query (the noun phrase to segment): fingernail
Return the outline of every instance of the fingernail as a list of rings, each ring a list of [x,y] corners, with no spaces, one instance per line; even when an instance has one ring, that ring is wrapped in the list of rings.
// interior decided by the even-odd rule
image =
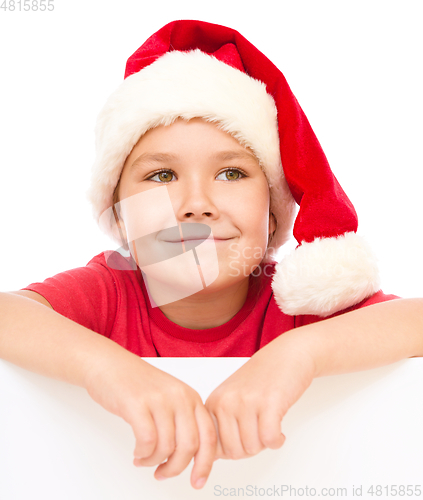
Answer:
[[[161,481],[167,479],[165,476],[157,475],[154,477],[159,481]]]
[[[196,488],[201,488],[205,485],[206,481],[206,478],[203,477],[203,478],[198,479],[195,483]]]

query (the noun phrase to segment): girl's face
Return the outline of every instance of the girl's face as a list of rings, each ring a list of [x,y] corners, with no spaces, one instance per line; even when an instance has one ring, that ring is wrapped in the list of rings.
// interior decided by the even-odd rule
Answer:
[[[205,224],[211,228],[215,244],[219,270],[218,277],[207,289],[216,290],[244,281],[260,263],[266,251],[269,234],[275,230],[274,218],[269,216],[269,187],[265,176],[255,156],[235,139],[209,122],[198,118],[188,121],[180,119],[169,126],[160,126],[149,131],[138,141],[125,162],[118,189],[119,200],[165,186],[178,226],[182,223],[196,223]],[[149,215],[165,211],[161,194],[166,191],[162,189],[155,194],[147,193],[149,204]],[[122,213],[121,228],[125,232],[138,214],[127,210]]]

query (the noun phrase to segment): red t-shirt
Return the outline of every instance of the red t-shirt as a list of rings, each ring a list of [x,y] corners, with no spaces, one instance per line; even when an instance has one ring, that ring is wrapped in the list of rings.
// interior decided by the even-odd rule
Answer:
[[[246,301],[238,313],[226,323],[217,327],[205,329],[191,329],[179,326],[168,319],[158,307],[151,307],[144,281],[140,270],[117,270],[107,266],[104,252],[95,257],[84,267],[73,269],[56,275],[40,283],[33,283],[23,289],[38,292],[48,301],[56,312],[96,332],[109,338],[135,354],[144,357],[249,357],[272,340],[290,329],[320,320],[318,316],[289,316],[283,313],[276,304],[271,286],[271,278],[274,272],[275,263],[260,266],[261,274],[257,277],[250,276],[249,289]],[[380,291],[371,297],[344,312],[372,304],[397,298],[393,295],[385,295]]]

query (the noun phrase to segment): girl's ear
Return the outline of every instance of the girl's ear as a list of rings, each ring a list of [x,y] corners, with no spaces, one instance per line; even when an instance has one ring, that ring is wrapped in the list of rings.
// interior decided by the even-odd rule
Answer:
[[[277,225],[277,221],[273,213],[270,213],[269,220],[269,229],[268,231],[269,235],[274,235],[272,234],[276,231]]]
[[[113,228],[113,232],[116,233],[116,237],[118,235],[121,242],[121,246],[126,250],[128,250],[127,235],[127,233],[125,225],[123,220],[120,216],[120,211],[117,204],[116,206],[115,203],[112,208],[114,217],[115,227]]]

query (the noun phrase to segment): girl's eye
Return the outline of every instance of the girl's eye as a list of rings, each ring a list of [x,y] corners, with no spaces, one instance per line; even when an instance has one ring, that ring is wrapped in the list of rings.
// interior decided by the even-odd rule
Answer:
[[[156,182],[163,183],[167,183],[171,181],[174,174],[172,171],[168,170],[163,170],[158,172],[152,176],[148,178],[148,180],[152,180]]]
[[[219,180],[224,180],[235,181],[240,179],[246,176],[238,169],[228,169],[218,175],[217,178]],[[223,175],[225,176],[225,178],[218,178]]]
[[[220,173],[215,179],[221,180],[228,181],[236,181],[246,176],[241,170],[233,168],[234,169],[228,169]],[[147,179],[155,182],[162,183],[169,183],[175,178],[175,174],[170,170],[162,170],[157,172]]]

